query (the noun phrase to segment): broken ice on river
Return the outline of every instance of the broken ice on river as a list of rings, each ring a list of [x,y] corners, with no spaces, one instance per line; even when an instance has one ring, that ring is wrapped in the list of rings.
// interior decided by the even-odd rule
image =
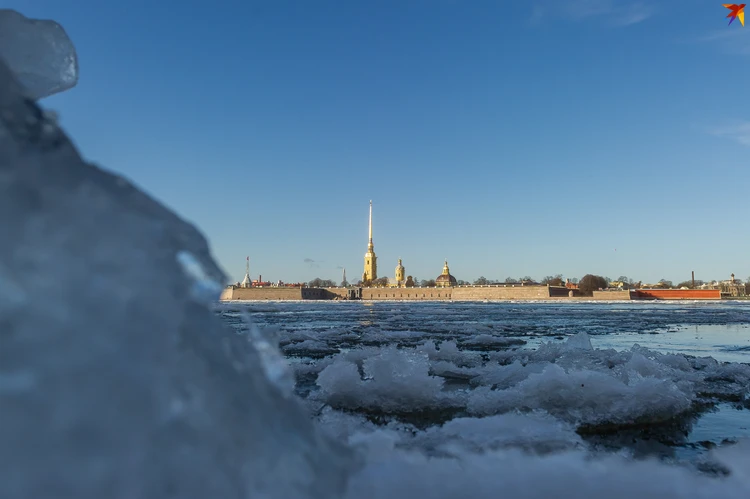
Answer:
[[[0,485],[3,497],[73,499],[178,498],[472,498],[573,496],[577,497],[744,498],[750,497],[750,448],[745,442],[724,446],[709,457],[714,473],[592,449],[576,429],[664,421],[694,409],[701,400],[747,394],[748,366],[662,354],[638,348],[620,352],[592,349],[586,336],[528,351],[505,350],[486,340],[482,351],[469,351],[450,341],[421,341],[398,348],[398,338],[410,338],[409,331],[392,332],[390,340],[367,345],[353,328],[307,336],[301,352],[317,351],[316,360],[295,363],[299,396],[288,390],[291,373],[274,343],[289,341],[286,331],[250,330],[243,318],[240,334],[217,318],[210,300],[223,277],[201,233],[121,177],[84,162],[62,130],[32,101],[75,84],[77,68],[70,43],[56,24],[30,22],[12,11],[0,10],[0,70]],[[326,336],[338,343],[335,353]]]
[[[404,497],[413,491],[432,497],[490,497],[500,488],[520,497],[544,497],[556,490],[575,490],[578,497],[615,496],[707,497],[725,489],[738,497],[750,490],[750,446],[741,436],[750,436],[750,364],[719,361],[711,357],[663,352],[640,345],[671,334],[691,336],[689,327],[674,328],[675,321],[692,321],[696,328],[711,328],[713,322],[748,340],[749,307],[687,304],[628,304],[628,318],[614,318],[624,305],[490,304],[360,303],[264,303],[228,302],[215,305],[216,313],[242,335],[263,328],[287,356],[297,379],[296,390],[310,415],[327,434],[353,448],[366,462],[364,470],[352,476],[350,490],[367,497]],[[613,327],[629,332],[632,341],[627,348],[611,349]],[[721,428],[721,422],[704,425],[704,419],[733,417],[736,412],[743,421],[737,428]],[[716,347],[716,353],[732,357],[736,352]],[[591,331],[571,334],[572,326]],[[643,328],[660,334],[638,334]],[[614,491],[608,481],[619,484]]]

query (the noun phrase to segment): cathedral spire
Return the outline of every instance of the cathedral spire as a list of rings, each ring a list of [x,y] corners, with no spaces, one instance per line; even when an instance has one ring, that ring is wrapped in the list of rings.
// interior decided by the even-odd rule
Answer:
[[[377,279],[377,264],[376,262],[377,258],[374,251],[374,247],[372,235],[372,200],[370,200],[369,225],[369,238],[367,251],[365,255],[364,268],[362,279],[363,283],[369,283]]]
[[[372,225],[372,200],[370,200],[369,222],[369,247],[373,246]]]

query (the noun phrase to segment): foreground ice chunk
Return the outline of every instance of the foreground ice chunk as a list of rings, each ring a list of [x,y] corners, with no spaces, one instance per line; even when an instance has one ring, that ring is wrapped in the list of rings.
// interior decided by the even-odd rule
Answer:
[[[652,378],[642,378],[628,384],[604,373],[586,370],[567,372],[558,365],[550,364],[539,374],[533,373],[512,388],[492,391],[484,387],[476,389],[471,395],[468,408],[473,414],[490,414],[506,412],[514,408],[529,409],[542,409],[567,421],[589,425],[612,424],[625,424],[642,421],[654,422],[667,420],[686,411],[691,407],[692,393],[681,390],[679,386],[668,380]]]
[[[442,392],[444,379],[429,375],[429,360],[426,353],[409,350],[399,350],[395,347],[383,348],[380,353],[364,360],[362,364],[365,379],[361,379],[357,365],[340,357],[318,375],[317,383],[321,388],[319,396],[325,401],[335,407],[354,409],[362,409],[391,412],[403,412],[453,406],[456,399]]]
[[[629,462],[620,457],[601,457],[594,460],[579,452],[551,454],[542,457],[511,451],[488,452],[480,454],[466,453],[459,458],[426,458],[422,453],[398,451],[371,454],[371,463],[353,477],[349,485],[347,499],[408,499],[419,497],[434,499],[494,499],[498,498],[533,499],[572,497],[579,499],[631,499],[635,498],[684,499],[747,499],[750,495],[750,446],[747,442],[716,456],[718,460],[733,472],[729,476],[721,479],[697,474],[685,469],[654,461]]]
[[[211,257],[205,240],[196,229],[121,178],[84,163],[67,138],[25,95],[5,64],[0,62],[0,485],[3,497],[72,499],[179,498],[183,499],[336,498],[343,489],[349,465],[349,452],[317,431],[297,400],[283,396],[265,375],[259,353],[251,342],[222,325],[202,299],[205,283],[226,281]]]
[[[78,78],[78,62],[75,48],[63,28],[54,21],[28,19],[16,11],[0,8],[0,60],[4,60],[24,88],[26,96],[33,99],[39,99],[69,89],[76,85]]]
[[[423,432],[417,433],[409,446],[417,446],[427,449],[436,449],[459,457],[466,452],[483,452],[505,448],[519,448],[532,452],[542,453],[584,447],[581,438],[575,433],[575,429],[546,414],[524,414],[510,413],[486,418],[456,418],[439,427],[430,428]]]

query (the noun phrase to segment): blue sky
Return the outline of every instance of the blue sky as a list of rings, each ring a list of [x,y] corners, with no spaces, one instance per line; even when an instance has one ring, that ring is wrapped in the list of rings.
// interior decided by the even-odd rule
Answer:
[[[125,176],[200,227],[209,240],[216,258],[234,280],[242,278],[245,256],[250,254],[253,278],[295,281],[317,277],[339,279],[344,266],[350,279],[360,277],[367,240],[368,200],[374,201],[374,241],[381,275],[391,276],[400,256],[409,274],[421,279],[438,276],[446,257],[457,279],[583,274],[624,275],[646,282],[688,279],[693,269],[698,279],[750,276],[747,196],[750,183],[750,120],[746,90],[750,81],[750,26],[728,25],[721,2],[548,0],[520,2],[443,0],[204,2],[10,0],[4,3],[30,17],[57,19],[66,29],[80,52],[79,86],[43,102],[61,114],[61,122],[87,159]]]

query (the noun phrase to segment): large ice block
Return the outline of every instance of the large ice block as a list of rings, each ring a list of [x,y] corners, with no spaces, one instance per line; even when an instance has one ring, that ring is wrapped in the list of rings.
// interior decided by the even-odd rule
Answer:
[[[197,230],[124,179],[83,162],[67,137],[22,91],[7,67],[0,61],[0,485],[3,497],[72,499],[179,498],[183,499],[336,498],[343,491],[350,464],[348,450],[319,433],[296,399],[286,396],[267,378],[254,343],[223,326],[205,302],[219,296],[215,284],[226,280],[212,259],[206,241]]]
[[[11,70],[23,87],[27,96],[35,100],[72,88],[78,82],[78,61],[74,46],[63,28],[55,21],[29,19],[14,10],[0,9],[0,57]]]

